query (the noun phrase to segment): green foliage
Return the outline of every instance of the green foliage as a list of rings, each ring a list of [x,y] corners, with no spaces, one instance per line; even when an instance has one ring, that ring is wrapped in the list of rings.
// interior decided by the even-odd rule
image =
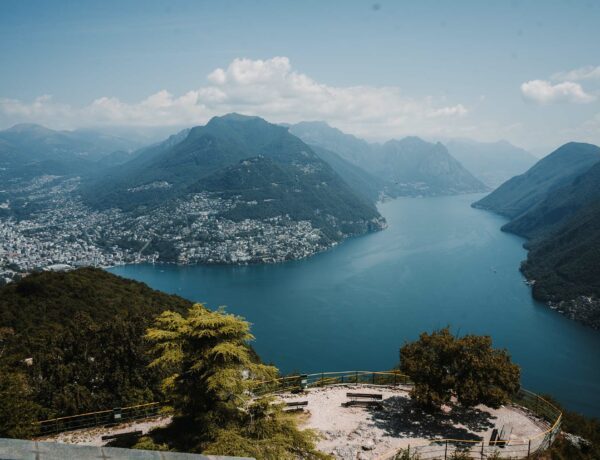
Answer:
[[[149,366],[164,373],[163,388],[173,402],[176,414],[171,426],[153,433],[156,443],[166,442],[176,450],[195,451],[225,455],[249,455],[259,459],[274,459],[297,458],[299,454],[304,458],[323,458],[314,447],[316,436],[312,431],[299,431],[294,420],[282,412],[281,407],[270,398],[252,399],[251,392],[260,381],[272,379],[278,374],[276,368],[256,362],[247,343],[253,339],[248,323],[239,317],[220,311],[209,311],[199,303],[190,308],[186,316],[173,312],[163,312],[147,332],[146,338],[152,345],[154,359]]]
[[[550,460],[595,460],[600,458],[600,420],[597,418],[586,417],[578,413],[569,411],[562,408],[560,404],[549,395],[544,395],[543,397],[561,410],[563,414],[561,429],[563,433],[567,433],[578,436],[584,439],[588,444],[577,447],[572,444],[564,435],[559,435],[548,452]]]
[[[142,436],[131,448],[142,450],[164,451],[168,451],[169,449],[168,445],[164,443],[160,444],[155,442],[150,436]]]
[[[517,392],[519,388],[520,371],[518,366],[512,363],[508,354],[505,350],[492,349],[491,337],[468,335],[459,339],[453,336],[448,327],[429,334],[422,333],[418,341],[407,343],[400,350],[400,370],[408,375],[415,384],[411,392],[412,397],[428,409],[439,409],[441,405],[451,403],[453,396],[463,406],[474,406],[478,404],[485,404],[491,407],[498,407],[508,401],[511,395]]]
[[[45,273],[33,274],[0,290],[0,328],[11,333],[0,334],[0,364],[10,371],[26,377],[31,400],[41,407],[40,418],[68,415],[146,402],[161,398],[160,377],[147,367],[150,361],[147,354],[148,344],[142,340],[146,329],[155,315],[166,309],[183,311],[192,304],[180,298],[154,291],[143,284],[123,279],[102,270],[87,268],[64,273]],[[32,362],[28,367],[22,362],[29,357]]]
[[[31,424],[36,418],[39,412],[39,406],[31,400],[32,394],[32,390],[24,374],[12,371],[0,365],[0,438],[26,438],[35,434],[35,427]]]
[[[411,452],[410,447],[409,448],[403,449],[402,449],[398,452],[396,454],[393,458],[393,460],[421,460],[421,456],[417,453],[413,451],[414,452]]]

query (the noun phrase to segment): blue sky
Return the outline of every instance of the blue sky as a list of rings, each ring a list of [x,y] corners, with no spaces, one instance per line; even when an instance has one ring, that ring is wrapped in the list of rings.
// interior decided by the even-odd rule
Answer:
[[[54,128],[71,128],[95,126],[178,127],[204,123],[212,116],[233,110],[262,116],[274,122],[322,119],[344,130],[375,140],[414,134],[429,138],[468,137],[481,140],[507,139],[526,148],[547,150],[571,139],[600,143],[600,2],[594,1],[325,1],[26,1],[0,1],[0,129],[18,122],[38,122]]]

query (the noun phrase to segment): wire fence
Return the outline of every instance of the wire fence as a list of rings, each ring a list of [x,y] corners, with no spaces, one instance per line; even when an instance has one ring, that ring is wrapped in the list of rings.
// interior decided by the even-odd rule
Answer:
[[[521,389],[513,398],[513,403],[518,410],[524,411],[529,418],[535,420],[544,431],[528,439],[501,439],[493,440],[431,439],[428,444],[409,447],[409,458],[424,460],[450,459],[458,453],[463,454],[461,458],[482,459],[510,459],[536,458],[538,454],[549,448],[560,431],[562,416],[561,411],[545,399],[525,389]],[[259,383],[253,393],[257,396],[287,392],[298,392],[308,388],[322,387],[335,385],[360,384],[387,386],[403,386],[409,389],[412,385],[409,377],[398,371],[343,371],[293,375]],[[158,402],[145,404],[51,419],[37,422],[40,436],[49,435],[86,428],[111,425],[158,416],[165,403]],[[398,459],[403,451],[390,451],[379,459],[384,460]]]
[[[521,439],[500,438],[495,440],[433,439],[425,445],[414,446],[403,450],[394,450],[380,457],[381,460],[391,460],[397,458],[407,458],[425,460],[451,459],[458,454],[463,455],[459,458],[484,459],[512,459],[535,458],[542,452],[549,448],[560,431],[562,416],[561,411],[545,399],[525,389],[521,389],[513,398],[512,402],[517,410],[523,411],[544,430],[531,438]],[[358,384],[404,386],[408,389],[412,384],[409,377],[397,371],[345,371],[341,372],[327,372],[311,374],[299,374],[260,383],[254,393],[260,395],[299,391],[308,388],[347,384]],[[401,453],[410,454],[406,457],[400,457]]]
[[[153,417],[159,415],[164,403],[158,402],[150,403],[88,413],[56,418],[35,422],[37,426],[39,436],[50,435],[68,431],[101,426],[108,426]]]
[[[513,404],[519,409],[525,412],[530,418],[536,421],[545,431],[529,438],[519,439],[511,439],[510,435],[494,440],[481,440],[477,441],[454,439],[446,439],[432,440],[429,445],[421,446],[415,446],[412,451],[419,460],[440,459],[450,459],[458,454],[462,454],[461,458],[482,459],[514,459],[535,458],[550,447],[556,437],[559,433],[562,420],[562,414],[560,410],[543,398],[525,389],[521,389],[513,398]],[[387,458],[395,458],[397,454]]]

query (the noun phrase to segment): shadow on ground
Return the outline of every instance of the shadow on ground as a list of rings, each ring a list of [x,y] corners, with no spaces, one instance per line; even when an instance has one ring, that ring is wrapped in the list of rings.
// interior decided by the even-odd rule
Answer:
[[[474,441],[478,441],[483,438],[473,433],[485,431],[493,427],[495,418],[488,413],[475,408],[454,407],[450,413],[442,413],[428,414],[416,405],[409,397],[395,396],[386,399],[383,403],[383,408],[378,410],[374,409],[371,410],[373,422],[376,426],[395,437],[434,438],[456,439]]]

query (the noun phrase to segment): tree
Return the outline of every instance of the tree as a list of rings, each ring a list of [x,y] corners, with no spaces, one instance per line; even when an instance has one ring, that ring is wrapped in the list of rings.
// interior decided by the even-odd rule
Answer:
[[[31,401],[32,392],[25,375],[21,373],[11,371],[0,364],[0,438],[4,437],[13,438],[28,438],[35,434],[35,427],[33,424],[40,409],[38,405]]]
[[[154,327],[148,329],[146,339],[152,343],[153,360],[149,367],[162,371],[164,376],[163,388],[168,397],[174,402],[175,416],[171,426],[153,433],[153,440],[159,445],[165,442],[177,449],[197,451],[226,455],[248,455],[258,459],[283,458],[322,458],[322,454],[315,450],[314,443],[316,436],[312,431],[299,431],[294,420],[282,412],[281,405],[274,402],[272,398],[253,398],[252,391],[260,381],[276,378],[277,368],[259,363],[248,344],[252,338],[249,324],[240,317],[226,313],[222,310],[210,311],[200,304],[194,304],[186,316],[170,311],[162,313],[155,321]]]
[[[459,338],[453,336],[448,327],[429,334],[423,332],[417,341],[405,344],[400,350],[400,369],[415,383],[410,395],[422,405],[430,409],[438,409],[444,404],[450,404],[454,397],[459,404],[469,407],[482,404],[497,408],[510,400],[510,396],[519,390],[520,368],[512,362],[507,351],[492,348],[492,339],[488,336],[469,335]]]

